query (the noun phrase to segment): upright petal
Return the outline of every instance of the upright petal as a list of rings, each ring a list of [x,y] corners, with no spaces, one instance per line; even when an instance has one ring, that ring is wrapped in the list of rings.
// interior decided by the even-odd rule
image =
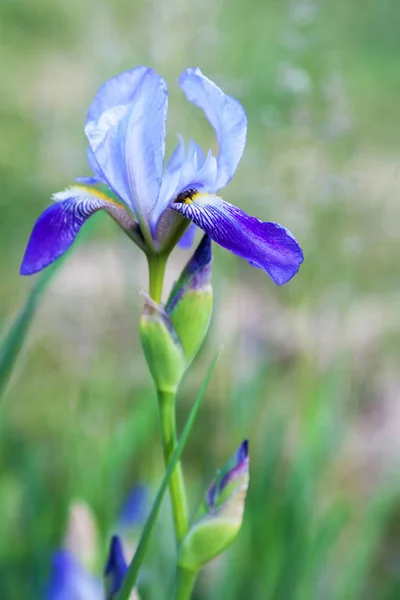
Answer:
[[[114,107],[120,105],[129,105],[134,99],[136,91],[142,79],[150,69],[144,66],[139,66],[131,69],[111,78],[100,87],[87,113],[86,123],[93,121],[98,121],[102,114]]]
[[[121,198],[130,204],[145,232],[149,230],[152,211],[156,205],[161,186],[165,144],[165,123],[168,103],[167,88],[164,80],[151,69],[140,67],[116,76],[101,87],[89,111],[85,132],[98,164],[106,179],[108,184]]]
[[[220,189],[226,185],[234,175],[244,150],[246,142],[247,126],[247,119],[244,109],[237,100],[227,95],[201,72],[199,68],[190,68],[183,73],[179,80],[180,85],[188,100],[203,110],[205,114],[215,131],[219,145],[218,168],[218,173],[213,192]]]
[[[86,572],[80,564],[71,553],[66,550],[61,550],[54,554],[52,564],[49,583],[47,593],[47,600],[100,600],[102,597],[102,587],[99,581]]]
[[[138,226],[122,206],[95,189],[79,186],[72,186],[64,191],[54,194],[53,199],[57,201],[46,209],[38,219],[35,224],[25,252],[20,271],[21,275],[31,275],[45,268],[61,256],[73,243],[81,227],[91,215],[101,209],[106,210],[126,231],[134,236]]]
[[[277,223],[263,222],[254,217],[248,215],[238,208],[224,201],[217,196],[208,194],[198,194],[183,202],[174,202],[170,207],[179,212],[192,221],[207,233],[215,242],[237,255],[249,261],[252,265],[264,269],[277,285],[282,285],[291,279],[297,272],[303,260],[303,253],[295,238],[287,229]]]

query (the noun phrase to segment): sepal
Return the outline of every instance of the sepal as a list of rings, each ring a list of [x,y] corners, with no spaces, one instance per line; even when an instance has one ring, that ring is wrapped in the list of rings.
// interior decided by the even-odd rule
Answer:
[[[158,390],[166,392],[175,392],[180,381],[186,369],[186,359],[180,341],[166,312],[160,307],[149,299],[146,299],[145,308],[140,323],[140,337],[143,350],[147,362],[153,379]]]
[[[185,569],[197,570],[219,555],[233,542],[239,531],[242,523],[246,497],[249,481],[249,467],[248,442],[244,441],[235,454],[220,471],[208,491],[205,500],[200,507],[194,523],[182,543],[179,555],[179,565]]]

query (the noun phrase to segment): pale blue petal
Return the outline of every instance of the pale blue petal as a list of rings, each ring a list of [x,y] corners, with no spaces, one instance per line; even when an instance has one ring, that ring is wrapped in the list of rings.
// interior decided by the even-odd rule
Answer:
[[[185,145],[183,136],[180,134],[178,134],[178,142],[166,165],[164,174],[175,171],[178,169],[180,169],[185,160]]]
[[[165,124],[168,101],[166,83],[153,70],[140,67],[115,77],[101,87],[89,111],[85,131],[98,165],[108,184],[120,198],[129,203],[141,224],[142,228],[148,230],[152,211],[156,205],[161,185],[165,145]]]
[[[176,195],[176,191],[178,187],[182,165],[185,163],[185,148],[183,136],[178,135],[179,140],[175,149],[167,163],[163,177],[159,195],[155,209],[153,210],[152,219],[153,223],[157,222],[162,213],[168,205],[172,198]]]
[[[90,169],[94,176],[81,177],[77,177],[76,180],[79,183],[86,185],[93,185],[101,183],[107,183],[107,182],[99,166],[92,150],[89,144],[86,149],[87,158]]]
[[[194,154],[198,155],[197,156],[197,164],[199,169],[202,167],[205,161],[205,155],[203,150],[199,144],[197,144],[193,138],[190,138],[188,148],[187,159],[190,161]]]
[[[131,103],[134,99],[136,91],[142,80],[149,70],[146,66],[139,66],[133,69],[125,71],[118,75],[113,77],[104,83],[99,89],[87,113],[86,123],[93,121],[98,121],[103,113],[112,108],[119,105],[126,105]]]
[[[219,145],[218,168],[218,174],[214,191],[224,187],[234,175],[244,150],[246,142],[247,126],[247,119],[244,109],[237,100],[227,95],[201,72],[199,68],[190,68],[183,73],[178,81],[188,100],[203,110],[215,131]]]

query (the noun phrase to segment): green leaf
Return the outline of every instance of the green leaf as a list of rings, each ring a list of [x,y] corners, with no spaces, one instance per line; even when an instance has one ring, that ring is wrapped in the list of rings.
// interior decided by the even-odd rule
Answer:
[[[163,498],[168,487],[170,477],[183,451],[193,426],[201,405],[214,368],[215,368],[218,356],[216,356],[210,366],[192,408],[176,448],[158,491],[149,516],[144,526],[142,534],[134,556],[126,575],[121,589],[115,600],[129,600],[130,594],[136,583],[139,570],[144,558],[148,542],[153,528],[156,521]]]
[[[9,329],[5,334],[0,342],[0,398],[4,392],[24,342],[26,338],[31,324],[36,311],[38,301],[46,289],[55,272],[59,269],[63,261],[59,260],[51,266],[46,269],[36,280],[26,301],[16,316]]]

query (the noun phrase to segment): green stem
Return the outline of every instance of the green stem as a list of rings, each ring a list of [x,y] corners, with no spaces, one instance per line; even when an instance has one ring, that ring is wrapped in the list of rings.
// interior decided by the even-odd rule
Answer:
[[[177,586],[174,597],[174,600],[190,600],[194,587],[198,572],[186,569],[179,567],[178,569]]]
[[[157,255],[147,255],[149,270],[149,290],[150,296],[157,304],[161,303],[165,271],[168,258],[168,254],[161,254]]]
[[[186,534],[188,529],[188,509],[185,488],[181,463],[178,462],[171,476],[169,483],[175,529],[176,539],[178,546]],[[175,413],[175,392],[165,392],[158,390],[158,396],[164,457],[166,468],[167,468],[175,451],[177,443]]]

